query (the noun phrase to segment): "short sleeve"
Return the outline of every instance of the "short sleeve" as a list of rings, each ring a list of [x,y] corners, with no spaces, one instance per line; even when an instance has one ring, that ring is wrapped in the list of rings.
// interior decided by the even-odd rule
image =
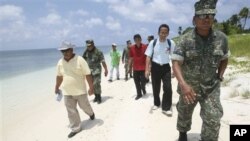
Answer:
[[[181,40],[177,42],[175,47],[174,47],[171,57],[172,61],[173,60],[183,61],[184,59],[184,54],[183,50],[184,46],[184,42],[181,38]]]
[[[100,50],[99,52],[99,56],[100,62],[105,62],[105,59],[103,54]]]
[[[230,54],[231,55],[228,44],[228,39],[225,34],[223,34],[224,38],[223,43],[223,50],[224,56],[223,54],[222,60],[229,58]]]
[[[56,73],[57,71],[57,76],[62,76],[62,59],[60,59],[57,64],[57,65],[56,69],[57,67]]]
[[[149,57],[152,57],[153,51],[153,44],[154,40],[151,40],[153,41],[149,41],[151,42],[149,43],[147,48],[145,52],[145,55]]]

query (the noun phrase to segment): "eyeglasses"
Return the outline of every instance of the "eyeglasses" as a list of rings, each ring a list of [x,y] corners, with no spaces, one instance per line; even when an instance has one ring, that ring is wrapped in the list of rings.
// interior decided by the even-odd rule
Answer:
[[[196,15],[196,17],[198,17],[200,19],[204,19],[209,18],[207,19],[212,19],[216,16],[213,14],[203,14],[201,15]]]

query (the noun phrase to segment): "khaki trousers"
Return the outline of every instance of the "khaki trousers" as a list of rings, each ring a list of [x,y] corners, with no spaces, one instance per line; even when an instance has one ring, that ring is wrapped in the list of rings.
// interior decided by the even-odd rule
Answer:
[[[64,100],[67,111],[70,124],[69,126],[72,130],[72,132],[79,132],[81,129],[81,121],[79,113],[77,109],[77,102],[79,106],[87,115],[91,116],[91,115],[95,114],[94,113],[88,99],[87,94],[83,94],[83,95],[74,96],[70,96],[66,95],[64,96]]]

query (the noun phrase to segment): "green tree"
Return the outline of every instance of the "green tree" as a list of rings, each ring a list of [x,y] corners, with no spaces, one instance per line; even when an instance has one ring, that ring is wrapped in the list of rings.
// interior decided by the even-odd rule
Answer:
[[[229,20],[229,22],[231,25],[238,26],[240,22],[240,19],[238,15],[236,14],[235,14],[231,16]]]
[[[243,7],[245,8],[242,8],[239,14],[240,18],[243,19],[243,23],[242,30],[244,30],[246,23],[247,19],[250,18],[250,16],[249,9],[247,7]]]

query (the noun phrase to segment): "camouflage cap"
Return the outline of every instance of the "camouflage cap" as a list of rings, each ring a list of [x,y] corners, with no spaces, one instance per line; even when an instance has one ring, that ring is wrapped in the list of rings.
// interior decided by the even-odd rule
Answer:
[[[195,8],[195,15],[210,14],[216,14],[216,6],[217,0],[201,0],[197,2],[196,2],[194,6]]]
[[[94,41],[91,39],[87,40],[86,39],[86,44],[87,46],[94,45]]]

